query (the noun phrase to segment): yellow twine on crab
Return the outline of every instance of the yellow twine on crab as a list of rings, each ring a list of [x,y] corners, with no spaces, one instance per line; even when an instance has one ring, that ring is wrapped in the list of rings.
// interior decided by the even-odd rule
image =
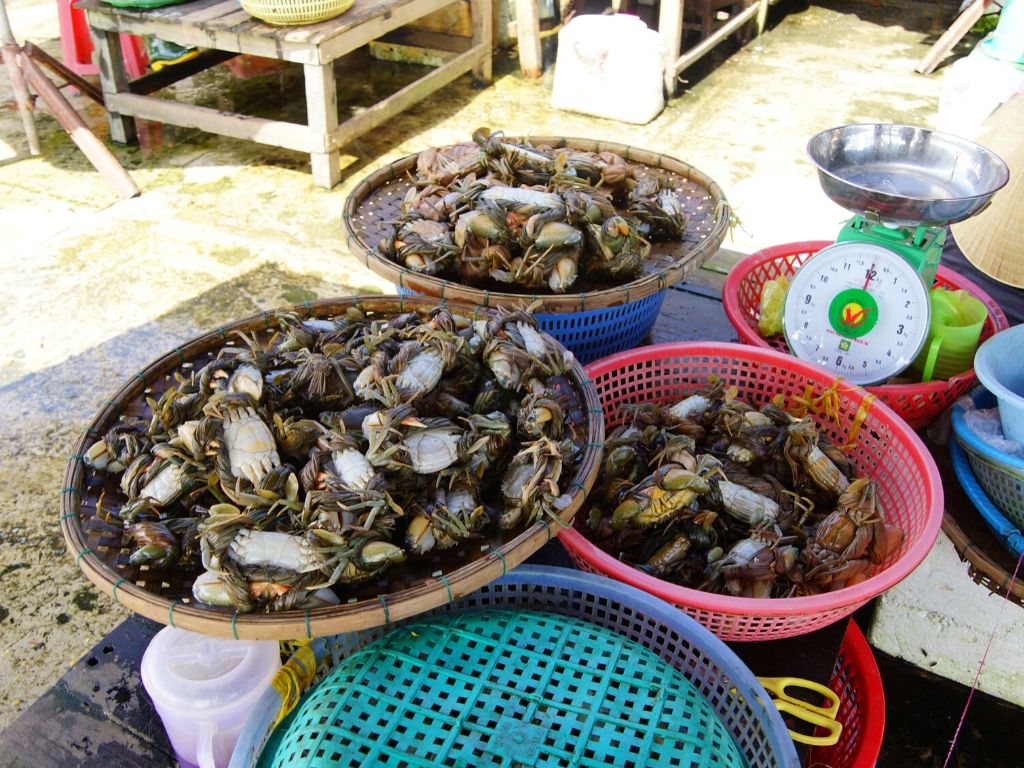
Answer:
[[[790,397],[787,411],[797,418],[802,418],[809,412],[823,417],[834,425],[837,430],[842,429],[841,411],[843,398],[839,388],[843,378],[839,377],[834,379],[831,385],[818,395],[814,396],[814,384],[805,385],[802,395]],[[861,402],[855,415],[851,422],[847,442],[838,448],[847,451],[855,447],[857,435],[867,416],[875,397],[872,393],[867,393]],[[780,394],[773,398],[773,404],[783,408],[784,396]]]
[[[312,684],[317,664],[315,655],[310,645],[304,644],[297,648],[291,657],[275,675],[271,682],[271,686],[277,691],[282,700],[274,725],[275,728],[293,710],[304,691]]]
[[[871,405],[876,398],[872,393],[867,393],[861,403],[852,421],[847,443],[839,447],[843,450],[851,450],[855,445],[858,432],[866,418],[870,409]]]

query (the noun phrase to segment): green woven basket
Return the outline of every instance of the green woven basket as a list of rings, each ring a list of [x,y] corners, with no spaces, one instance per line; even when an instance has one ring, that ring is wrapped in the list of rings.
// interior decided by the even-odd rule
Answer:
[[[191,2],[191,0],[102,0],[106,4],[120,8],[136,9],[145,10],[160,8],[166,6],[180,4],[187,2]]]
[[[432,766],[643,766],[746,766],[746,761],[725,725],[690,681],[654,653],[618,633],[569,616],[535,611],[484,610],[448,614],[401,627],[345,659],[304,699],[261,756],[260,765],[287,768],[346,765],[427,767]]]

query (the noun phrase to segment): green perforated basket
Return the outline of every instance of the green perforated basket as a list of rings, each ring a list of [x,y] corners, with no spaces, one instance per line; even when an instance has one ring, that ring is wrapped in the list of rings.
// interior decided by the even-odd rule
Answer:
[[[296,710],[271,757],[264,753],[260,763],[280,768],[347,765],[400,766],[610,766],[746,766],[745,759],[726,726],[692,683],[656,654],[619,633],[573,617],[546,612],[492,609],[446,614],[403,626],[344,659]]]

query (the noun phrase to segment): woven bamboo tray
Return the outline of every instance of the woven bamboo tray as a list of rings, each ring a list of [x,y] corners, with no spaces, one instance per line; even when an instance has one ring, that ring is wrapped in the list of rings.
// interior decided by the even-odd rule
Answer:
[[[541,313],[575,312],[621,305],[649,296],[677,283],[697,269],[718,250],[724,239],[730,220],[730,208],[718,184],[696,168],[671,157],[626,145],[581,138],[531,136],[524,139],[536,146],[564,147],[595,152],[609,151],[658,174],[676,190],[687,218],[687,227],[681,240],[672,242],[654,242],[640,278],[622,286],[563,294],[485,290],[409,270],[380,253],[377,245],[390,231],[406,192],[413,186],[417,154],[411,155],[391,163],[368,176],[350,194],[346,201],[342,219],[342,227],[350,250],[377,274],[395,283],[402,290],[433,296],[456,299],[486,306],[517,306],[539,301]]]
[[[328,635],[380,626],[424,612],[476,590],[517,566],[558,533],[558,522],[541,521],[526,528],[498,532],[445,551],[414,558],[385,572],[380,578],[352,590],[354,597],[338,606],[263,614],[241,614],[197,603],[190,594],[193,581],[202,570],[201,563],[180,564],[163,570],[129,564],[130,547],[123,539],[123,525],[114,513],[125,500],[116,477],[87,468],[82,458],[88,447],[118,421],[149,423],[151,413],[145,397],[157,398],[171,384],[175,372],[189,373],[207,363],[222,346],[239,342],[234,332],[243,331],[265,341],[275,326],[273,313],[263,312],[200,336],[167,353],[130,378],[99,412],[77,442],[65,472],[60,504],[62,532],[73,557],[91,582],[121,605],[161,623],[216,636],[244,639],[289,639]],[[596,392],[580,365],[574,362],[570,375],[580,395],[586,434],[584,453],[566,489],[572,501],[560,518],[568,524],[595,482],[600,464],[604,437],[603,420]],[[488,315],[488,310],[472,305],[426,297],[385,297],[359,296],[313,302],[286,308],[304,317],[338,316],[353,304],[366,312],[386,316],[414,310],[427,311],[443,303],[454,312],[473,317]]]

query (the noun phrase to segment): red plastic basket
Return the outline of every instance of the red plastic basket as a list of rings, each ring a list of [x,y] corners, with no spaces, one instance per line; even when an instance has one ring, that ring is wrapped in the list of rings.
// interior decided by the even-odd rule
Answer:
[[[774,350],[730,343],[694,342],[646,346],[604,358],[586,367],[601,400],[607,431],[625,422],[628,416],[621,407],[627,404],[677,402],[707,384],[713,374],[751,403],[764,404],[780,393],[787,398],[787,408],[801,401],[813,402],[834,387],[838,395],[834,420],[811,413],[818,426],[839,446],[849,443],[853,425],[862,417],[849,454],[858,471],[876,478],[878,499],[889,521],[901,526],[906,534],[901,547],[863,582],[828,593],[793,598],[759,599],[714,594],[681,586],[647,575],[602,551],[574,527],[561,530],[561,540],[578,567],[623,581],[677,605],[721,638],[730,641],[771,640],[803,634],[839,620],[907,576],[926,557],[938,534],[944,509],[941,477],[927,448],[909,426],[884,404],[869,399],[866,390],[834,380],[824,369]]]
[[[729,274],[723,288],[724,309],[741,342],[765,348],[772,348],[790,353],[783,335],[767,339],[761,336],[757,328],[761,290],[766,281],[782,276],[791,277],[814,253],[833,243],[829,241],[809,241],[784,244],[757,251],[735,265]],[[956,400],[977,384],[973,368],[945,381],[938,380],[925,383],[891,384],[871,386],[866,389],[887,404],[915,429],[925,428]],[[940,265],[933,285],[953,290],[964,289],[984,303],[989,313],[981,334],[981,341],[1009,326],[1006,316],[996,302],[972,281]]]
[[[840,697],[840,705],[836,720],[844,725],[838,742],[830,747],[811,747],[805,765],[835,768],[870,768],[876,765],[884,733],[885,715],[885,699],[879,670],[870,646],[856,623],[849,621],[828,687]]]

